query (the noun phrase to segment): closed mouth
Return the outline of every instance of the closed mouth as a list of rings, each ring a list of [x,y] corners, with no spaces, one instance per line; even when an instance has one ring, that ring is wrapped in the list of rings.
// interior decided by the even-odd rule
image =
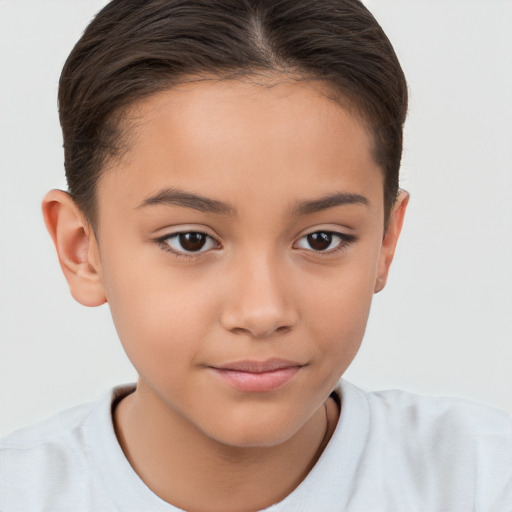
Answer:
[[[215,369],[250,373],[264,373],[271,372],[288,368],[298,368],[305,365],[295,361],[274,358],[263,361],[245,360],[222,364],[224,365],[214,367]]]
[[[218,366],[213,366],[209,368],[225,383],[241,392],[248,393],[268,393],[282,387],[292,380],[302,367],[306,365],[293,361],[273,358],[263,361],[246,360],[229,363]]]

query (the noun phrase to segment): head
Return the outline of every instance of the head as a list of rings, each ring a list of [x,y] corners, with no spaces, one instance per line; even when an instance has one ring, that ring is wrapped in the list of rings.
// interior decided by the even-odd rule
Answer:
[[[62,71],[59,89],[59,111],[64,138],[65,166],[69,190],[74,200],[91,223],[96,225],[96,185],[108,161],[120,156],[126,148],[126,131],[122,122],[131,105],[158,92],[188,81],[206,77],[221,80],[263,76],[269,74],[286,79],[322,81],[328,88],[332,97],[361,118],[370,133],[372,154],[384,177],[384,203],[386,220],[397,196],[402,144],[402,129],[407,109],[407,89],[404,75],[390,42],[374,18],[359,0],[324,0],[312,2],[307,0],[227,0],[161,1],[113,0],[97,15],[71,53]]]
[[[316,412],[354,357],[362,339],[373,293],[384,287],[408,199],[397,190],[407,96],[405,78],[390,43],[370,12],[357,0],[146,0],[114,0],[97,15],[69,56],[60,78],[59,101],[69,193],[53,191],[45,199],[43,210],[74,298],[91,307],[108,301],[122,343],[140,375],[139,389],[214,439],[243,446],[277,443],[291,436]],[[262,384],[241,381],[235,367],[256,363],[285,366]],[[222,422],[215,422],[215,409],[223,409]]]

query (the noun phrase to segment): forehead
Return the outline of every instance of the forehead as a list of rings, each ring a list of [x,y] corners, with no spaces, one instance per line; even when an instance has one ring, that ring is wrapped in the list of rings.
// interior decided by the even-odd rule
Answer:
[[[336,92],[326,83],[312,80],[298,79],[251,79],[238,80],[214,80],[204,79],[181,84],[136,103],[129,110],[126,116],[125,124],[133,146],[151,129],[153,137],[158,131],[164,137],[170,135],[186,139],[187,144],[201,141],[205,143],[222,140],[227,144],[226,135],[231,134],[230,140],[234,143],[236,130],[249,143],[261,142],[282,148],[282,143],[313,142],[321,136],[327,145],[334,141],[338,146],[341,140],[335,140],[340,130],[344,131],[346,136],[355,136],[368,148],[370,133],[350,101]]]
[[[130,108],[125,123],[128,147],[122,161],[113,162],[103,175],[99,188],[100,210],[102,190],[109,182],[116,182],[109,192],[120,191],[132,204],[140,203],[141,195],[153,194],[163,187],[170,186],[203,193],[223,199],[228,195],[232,204],[238,200],[245,202],[264,193],[267,201],[294,196],[299,200],[307,193],[323,195],[338,189],[357,194],[382,196],[383,176],[371,155],[371,138],[363,122],[352,110],[343,106],[343,101],[334,101],[332,91],[323,83],[308,81],[220,81],[207,80],[183,84],[156,94]]]

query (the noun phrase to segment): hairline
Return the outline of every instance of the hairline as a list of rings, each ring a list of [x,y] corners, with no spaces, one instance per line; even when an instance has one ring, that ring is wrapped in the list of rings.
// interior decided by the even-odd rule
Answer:
[[[151,90],[131,100],[127,98],[125,103],[119,106],[106,116],[104,124],[113,129],[113,137],[116,147],[106,149],[98,163],[100,167],[97,179],[92,190],[89,212],[81,211],[96,234],[99,232],[100,221],[99,214],[98,192],[103,176],[114,166],[122,165],[126,158],[136,143],[135,135],[138,127],[144,122],[144,116],[136,114],[146,102],[158,94],[173,90],[182,85],[207,82],[219,83],[224,82],[242,82],[257,86],[271,88],[284,83],[308,83],[314,90],[336,106],[345,110],[351,115],[356,117],[367,134],[370,145],[369,149],[372,157],[384,176],[383,192],[384,196],[384,220],[386,228],[393,204],[387,204],[385,181],[387,177],[387,172],[377,160],[375,153],[377,148],[376,134],[371,125],[370,115],[366,113],[363,107],[345,91],[331,80],[294,69],[281,69],[275,70],[265,68],[248,70],[241,69],[227,72],[190,73],[186,74],[169,76],[168,80],[162,79],[161,83]]]

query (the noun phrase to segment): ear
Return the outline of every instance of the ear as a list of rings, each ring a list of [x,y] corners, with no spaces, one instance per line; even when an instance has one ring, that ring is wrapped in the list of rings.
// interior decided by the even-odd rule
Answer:
[[[101,269],[98,245],[93,230],[69,194],[60,190],[51,190],[45,197],[42,204],[43,217],[47,228],[56,248],[60,264],[71,291],[72,296],[80,303],[86,306],[98,306],[106,302],[101,275]]]
[[[397,243],[402,227],[406,209],[409,201],[409,193],[401,189],[399,195],[393,207],[383,239],[378,265],[377,274],[374,291],[376,294],[384,288],[386,284],[390,266],[393,259]]]

